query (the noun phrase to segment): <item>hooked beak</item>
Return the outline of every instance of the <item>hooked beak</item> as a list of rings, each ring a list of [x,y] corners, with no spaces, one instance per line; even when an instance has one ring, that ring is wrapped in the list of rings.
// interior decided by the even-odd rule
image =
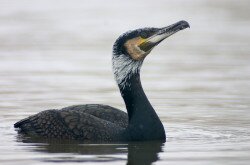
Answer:
[[[149,52],[157,45],[162,41],[173,34],[181,30],[188,28],[190,28],[189,23],[185,21],[180,21],[176,23],[163,28],[161,28],[153,35],[148,38],[143,42],[139,45],[138,45],[140,49],[144,51],[145,52]]]

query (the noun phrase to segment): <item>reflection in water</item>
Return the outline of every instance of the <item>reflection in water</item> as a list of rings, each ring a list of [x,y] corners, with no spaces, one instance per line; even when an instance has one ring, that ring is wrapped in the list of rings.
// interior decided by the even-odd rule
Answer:
[[[156,161],[159,160],[158,153],[161,152],[162,152],[162,147],[164,143],[157,141],[153,141],[149,142],[139,142],[129,143],[128,148],[128,165],[137,165],[141,164],[146,165]]]
[[[17,138],[17,142],[29,143],[29,146],[33,146],[31,151],[51,153],[55,154],[60,153],[60,156],[55,156],[47,158],[44,158],[40,161],[47,162],[111,162],[125,160],[125,158],[119,157],[116,155],[127,154],[127,165],[137,165],[139,164],[148,165],[159,160],[158,153],[162,152],[163,143],[159,141],[138,142],[118,143],[104,143],[106,144],[100,143],[82,143],[78,141],[70,140],[57,140],[45,139],[29,137],[23,135],[19,135]],[[62,153],[67,154],[66,156],[62,156]],[[91,157],[94,156],[95,158]]]

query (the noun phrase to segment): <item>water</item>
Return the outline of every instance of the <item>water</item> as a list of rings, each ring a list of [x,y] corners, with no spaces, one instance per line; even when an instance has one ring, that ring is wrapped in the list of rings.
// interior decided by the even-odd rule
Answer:
[[[151,164],[211,164],[250,164],[250,60],[250,4],[248,0],[193,1],[175,0],[167,1],[163,0],[155,1],[106,1],[102,3],[96,0],[90,1],[70,1],[36,0],[32,1],[0,0],[0,7],[0,142],[0,163],[9,165],[16,164],[73,164],[81,162],[88,164]],[[190,23],[191,28],[176,34],[159,45],[147,58],[142,69],[142,83],[148,97],[161,119],[167,132],[167,143],[152,142],[97,144],[82,144],[66,141],[53,142],[22,138],[14,131],[13,122],[45,109],[60,108],[75,104],[97,103],[110,105],[126,110],[113,78],[111,66],[111,52],[112,44],[119,35],[128,30],[148,26],[162,27],[183,19]]]

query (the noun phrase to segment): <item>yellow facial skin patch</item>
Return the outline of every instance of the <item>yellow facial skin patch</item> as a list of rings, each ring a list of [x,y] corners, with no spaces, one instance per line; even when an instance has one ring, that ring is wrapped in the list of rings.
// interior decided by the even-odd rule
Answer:
[[[132,39],[131,39],[126,42],[125,43],[124,45],[128,53],[131,57],[133,59],[137,61],[137,60],[141,60],[146,57],[149,53],[150,52],[146,52],[140,49],[139,45],[145,42],[147,40],[141,37],[137,37]]]

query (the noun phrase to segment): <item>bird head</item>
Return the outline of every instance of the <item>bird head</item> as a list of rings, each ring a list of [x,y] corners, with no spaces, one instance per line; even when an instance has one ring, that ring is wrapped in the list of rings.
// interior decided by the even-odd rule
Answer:
[[[136,73],[139,71],[143,61],[148,54],[152,51],[152,49],[165,39],[177,32],[186,28],[190,27],[187,21],[180,21],[166,27],[160,28],[144,28],[138,29],[131,31],[129,31],[121,35],[116,41],[113,47],[113,68],[118,84],[124,83],[126,79],[131,75],[128,74]]]
[[[138,61],[138,60],[142,60],[150,53],[152,49],[162,41],[170,36],[175,33],[186,28],[190,27],[187,21],[180,21],[176,23],[163,28],[146,28],[138,29],[131,31],[129,31],[121,35],[116,41],[114,45],[114,54],[118,55],[120,54],[127,55],[132,59]]]

